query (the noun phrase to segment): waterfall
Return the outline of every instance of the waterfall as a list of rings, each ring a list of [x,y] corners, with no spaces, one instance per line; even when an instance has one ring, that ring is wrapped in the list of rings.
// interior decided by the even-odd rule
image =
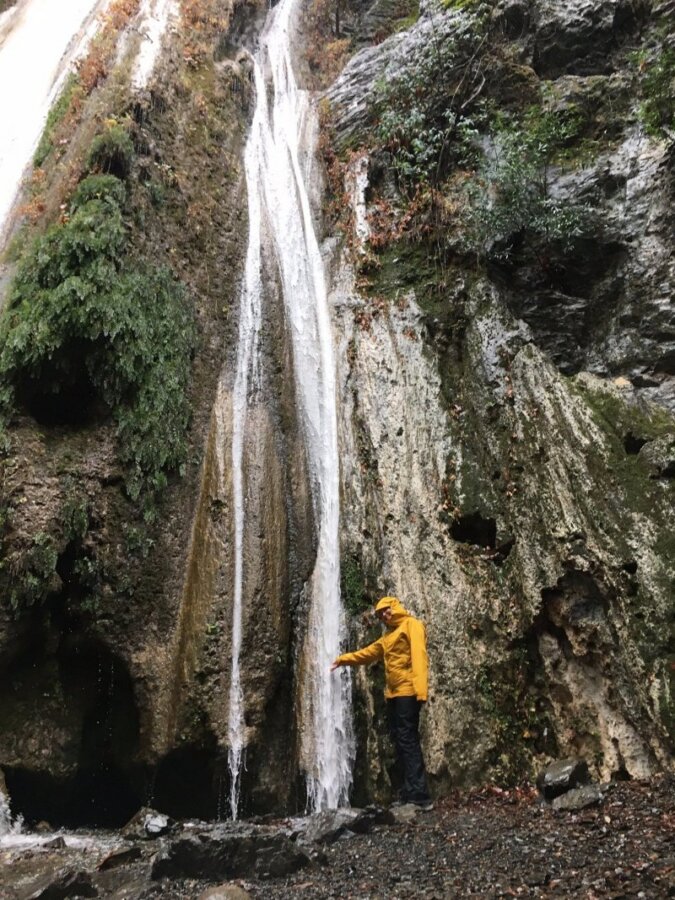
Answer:
[[[351,782],[353,743],[351,728],[351,682],[345,669],[332,674],[328,670],[344,641],[346,628],[339,588],[339,485],[335,373],[331,327],[322,262],[300,163],[302,129],[310,110],[308,94],[297,87],[291,62],[290,33],[294,0],[282,0],[271,12],[253,63],[257,102],[245,154],[250,232],[240,310],[239,341],[234,394],[232,460],[235,525],[235,568],[232,634],[232,664],[228,732],[232,814],[236,819],[244,748],[244,707],[240,667],[242,633],[243,540],[245,519],[243,466],[247,408],[258,388],[258,348],[264,287],[261,277],[263,239],[270,239],[277,264],[292,345],[296,392],[305,443],[317,537],[317,551],[314,570],[307,586],[309,601],[307,632],[302,657],[300,756],[307,780],[308,805],[313,811],[346,803]],[[272,81],[271,104],[262,71],[267,64]]]
[[[9,10],[0,30],[0,120],[0,246],[1,250],[8,219],[17,195],[23,173],[35,148],[49,111],[73,60],[82,53],[98,24],[93,17],[96,11],[105,8],[108,0],[72,0],[66,3],[49,0],[29,0],[23,4]]]

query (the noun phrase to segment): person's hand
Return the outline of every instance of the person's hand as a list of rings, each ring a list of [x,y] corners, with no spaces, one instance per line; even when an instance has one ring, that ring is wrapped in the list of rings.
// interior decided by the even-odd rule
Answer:
[[[334,671],[341,666],[341,662],[340,664],[337,660],[332,663],[332,664],[330,668],[330,672]]]

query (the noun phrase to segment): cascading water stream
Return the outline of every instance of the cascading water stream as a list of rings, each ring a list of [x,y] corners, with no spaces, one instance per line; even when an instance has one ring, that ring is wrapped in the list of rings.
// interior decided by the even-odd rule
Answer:
[[[243,543],[245,513],[243,469],[247,409],[255,392],[263,289],[261,273],[263,239],[272,239],[292,342],[296,391],[304,436],[317,534],[317,556],[308,588],[310,602],[302,668],[301,701],[301,762],[307,777],[308,806],[313,810],[342,805],[348,798],[354,749],[351,728],[351,682],[345,670],[332,674],[328,671],[344,640],[346,628],[339,588],[339,485],[335,373],[331,326],[321,257],[311,215],[309,199],[300,164],[302,127],[310,110],[308,94],[298,89],[293,71],[289,41],[294,0],[283,0],[272,10],[254,62],[256,106],[245,155],[250,231],[240,315],[238,357],[234,393],[232,461],[235,523],[235,575],[232,636],[232,668],[229,716],[230,801],[233,818],[237,815],[244,744],[244,708],[240,666],[242,631]],[[273,89],[270,106],[262,69],[268,63]]]
[[[96,29],[95,12],[105,8],[109,0],[71,0],[67,3],[50,0],[28,0],[6,12],[0,27],[0,142],[0,250],[2,246],[8,218],[17,195],[23,173],[37,144],[51,105],[73,60],[81,53]]]

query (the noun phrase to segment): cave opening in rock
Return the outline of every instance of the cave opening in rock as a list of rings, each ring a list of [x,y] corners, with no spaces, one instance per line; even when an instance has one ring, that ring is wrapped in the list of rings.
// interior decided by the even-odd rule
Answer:
[[[624,448],[626,453],[630,455],[635,455],[639,453],[643,446],[647,443],[647,439],[636,436],[630,431],[624,436]]]
[[[460,516],[453,521],[450,527],[451,536],[456,541],[486,548],[495,548],[497,528],[495,519],[482,516],[480,512],[475,512]]]
[[[126,822],[141,805],[142,798],[140,770],[136,762],[139,736],[139,722],[131,678],[124,663],[100,641],[71,633],[62,639],[55,652],[50,652],[50,639],[34,645],[12,668],[7,677],[10,688],[0,705],[0,729],[13,729],[17,752],[13,759],[0,759],[15,814],[21,815],[29,826],[45,820],[53,827],[118,827]]]
[[[61,349],[50,361],[43,364],[38,374],[22,377],[16,385],[17,402],[38,424],[48,427],[64,427],[76,430],[105,421],[111,412],[91,376],[90,366],[96,354],[96,349],[90,341],[73,341]]]

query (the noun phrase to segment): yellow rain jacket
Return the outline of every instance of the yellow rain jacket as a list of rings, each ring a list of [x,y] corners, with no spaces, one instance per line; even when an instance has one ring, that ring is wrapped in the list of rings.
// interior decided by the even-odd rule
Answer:
[[[420,701],[427,701],[428,670],[425,627],[423,623],[409,614],[397,598],[385,597],[376,604],[376,611],[390,606],[392,612],[392,619],[387,631],[381,638],[366,647],[351,653],[342,654],[334,661],[339,665],[369,665],[384,659],[386,685],[384,694],[387,699],[404,696],[414,696]]]

